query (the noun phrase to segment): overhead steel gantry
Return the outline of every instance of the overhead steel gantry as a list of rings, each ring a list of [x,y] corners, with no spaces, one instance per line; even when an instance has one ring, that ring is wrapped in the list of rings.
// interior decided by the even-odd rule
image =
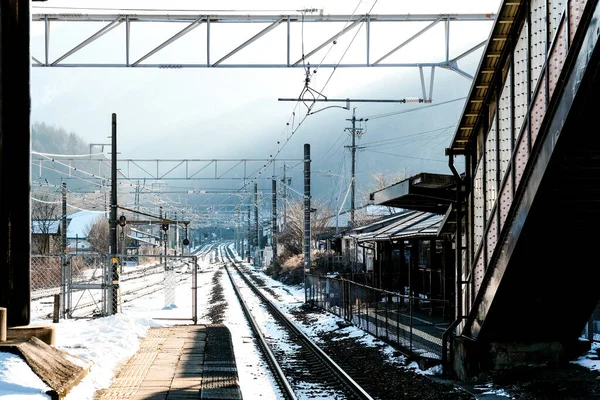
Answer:
[[[269,159],[122,159],[116,160],[122,175],[118,180],[241,180],[245,181],[257,179],[273,180],[273,177],[261,172],[271,165],[275,169],[278,165],[282,166],[286,163],[300,163],[304,160],[291,158],[286,159],[273,158]],[[95,177],[102,178],[101,165],[111,165],[108,159],[89,158],[81,157],[76,158],[38,153],[31,160],[33,168],[38,169],[41,177],[43,170],[49,169],[47,165],[54,165],[64,169],[69,178],[76,171],[82,172],[82,166],[88,166],[92,163],[98,163],[98,173]],[[88,170],[86,178],[94,177]]]
[[[116,180],[132,182],[135,190],[120,193],[138,196],[171,194],[190,195],[206,195],[220,200],[206,205],[186,205],[185,208],[200,210],[204,213],[209,209],[213,219],[228,221],[231,217],[230,208],[244,206],[242,202],[252,198],[253,192],[245,185],[254,180],[273,180],[277,166],[293,165],[302,163],[304,159],[284,158],[271,158],[269,159],[117,159],[120,175]],[[83,179],[87,180],[95,178],[105,180],[101,167],[111,164],[107,158],[75,157],[35,152],[31,159],[33,172],[38,171],[40,178],[46,170],[60,172],[67,176],[62,179]],[[169,181],[196,181],[210,180],[215,181],[243,181],[243,186],[236,188],[215,187],[181,189],[175,190],[169,187]],[[271,192],[270,184],[268,188],[257,188],[257,193]],[[273,168],[273,175],[261,172],[270,166]],[[227,198],[236,199],[233,204],[225,202]],[[94,163],[94,169],[98,173],[92,173],[88,170]],[[147,205],[137,203],[143,208]]]
[[[351,15],[313,15],[309,13],[300,13],[292,15],[201,15],[183,14],[179,15],[101,14],[32,14],[32,28],[43,27],[43,43],[32,46],[32,67],[160,68],[304,68],[306,63],[325,68],[373,67],[404,67],[419,68],[423,75],[423,68],[431,68],[431,83],[436,67],[448,69],[470,79],[471,75],[459,68],[458,61],[482,47],[487,42],[487,35],[477,44],[458,55],[450,57],[450,24],[488,21],[491,25],[497,15],[492,13],[472,14],[401,14],[383,15],[373,14]],[[423,35],[439,24],[444,24],[444,42],[445,56],[441,60],[433,62],[397,62],[391,57],[409,44],[423,39]],[[344,36],[364,26],[364,55],[359,62],[339,60],[319,63],[315,55]],[[102,24],[99,30],[89,36],[81,38],[78,44],[66,51],[50,55],[57,50],[52,46],[56,36],[51,34],[51,26],[61,24],[61,31],[65,29],[62,23],[66,23],[67,28],[79,28],[82,22]],[[141,25],[155,24],[158,28],[165,23],[180,25],[180,30],[148,51],[140,51],[140,44],[132,39],[132,33]],[[85,53],[80,51],[117,28],[123,32],[119,35],[123,51],[117,55],[118,62],[98,62],[98,57],[108,59],[108,54]],[[265,37],[269,34],[269,38],[275,35],[285,35],[276,42],[283,48],[271,48],[269,54],[279,56],[281,61],[265,62],[251,62],[252,57],[258,56],[253,52],[241,52],[245,48]],[[157,62],[154,56],[200,26],[204,27],[204,32],[193,40],[186,41],[184,45],[190,46],[185,53],[177,52],[177,57],[164,62]],[[325,36],[320,43],[302,54],[304,49],[291,46],[301,42],[309,27],[318,27],[324,24],[333,25],[337,32]],[[223,49],[214,36],[231,38],[241,36],[242,25],[257,27],[248,37],[241,37],[238,45],[230,49]],[[398,32],[406,27],[411,36],[402,39]],[[378,35],[385,38],[385,43],[371,39]],[[385,30],[391,26],[394,30],[393,37]],[[243,60],[231,62],[234,55]],[[77,37],[78,31],[74,29],[71,37]],[[260,59],[265,59],[266,54],[259,54]],[[373,50],[376,43],[379,50]],[[113,49],[120,46],[109,46]]]

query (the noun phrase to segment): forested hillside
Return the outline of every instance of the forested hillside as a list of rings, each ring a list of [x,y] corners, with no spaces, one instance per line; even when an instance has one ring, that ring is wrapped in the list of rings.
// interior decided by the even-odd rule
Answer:
[[[43,123],[33,123],[32,128],[32,165],[31,176],[32,184],[51,185],[59,185],[67,179],[71,179],[71,183],[75,183],[78,178],[90,178],[91,174],[103,175],[109,176],[109,164],[102,164],[106,157],[102,155],[96,155],[89,157],[84,157],[90,154],[89,144],[84,141],[80,136],[73,132],[67,132],[64,128],[53,126]]]
[[[73,132],[69,133],[64,129],[60,127],[51,126],[44,123],[34,123],[32,126],[32,150],[40,153],[63,154],[85,154],[89,153],[89,144],[85,142],[80,136]]]

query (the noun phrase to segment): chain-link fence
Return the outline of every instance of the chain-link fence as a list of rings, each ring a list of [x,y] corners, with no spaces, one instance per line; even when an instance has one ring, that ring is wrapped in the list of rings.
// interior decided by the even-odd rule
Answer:
[[[313,275],[306,275],[306,284],[307,301],[341,317],[358,327],[389,343],[405,349],[412,353],[417,353],[424,357],[441,359],[442,355],[442,335],[451,323],[448,311],[449,301],[407,296],[371,287],[347,280]]]
[[[121,265],[118,275],[119,284],[117,289],[114,285],[111,295],[111,303],[114,308],[123,313],[134,312],[138,315],[145,315],[151,318],[160,319],[197,321],[197,299],[196,294],[198,265],[196,256],[178,256],[141,255],[137,256],[127,256]],[[113,262],[111,268],[113,281],[115,277],[114,271],[116,266]]]
[[[55,301],[60,305],[60,298],[64,298],[64,264],[65,257],[60,255],[31,255],[31,312],[34,317],[41,318],[53,318],[55,311]],[[60,306],[57,312],[60,313]]]
[[[66,297],[64,303],[64,316],[68,318],[74,318],[96,316],[105,316],[111,314],[107,305],[108,298],[107,293],[110,283],[107,278],[108,255],[100,253],[83,253],[79,254],[67,254],[66,277]]]
[[[32,315],[38,318],[87,318],[97,316],[106,316],[118,313],[134,313],[157,319],[188,320],[197,321],[197,301],[196,294],[198,266],[196,256],[128,255],[119,255],[112,258],[108,254],[90,253],[59,255],[36,255],[31,257]]]

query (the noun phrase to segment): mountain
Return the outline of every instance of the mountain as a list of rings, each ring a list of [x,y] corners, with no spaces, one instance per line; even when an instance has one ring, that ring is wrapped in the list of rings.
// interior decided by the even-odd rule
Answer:
[[[110,170],[104,154],[90,156],[90,145],[75,132],[67,132],[64,128],[50,125],[42,122],[32,123],[31,133],[32,141],[32,164],[31,175],[32,187],[41,186],[58,186],[65,182],[79,178],[88,180],[87,184],[96,177],[110,177]]]

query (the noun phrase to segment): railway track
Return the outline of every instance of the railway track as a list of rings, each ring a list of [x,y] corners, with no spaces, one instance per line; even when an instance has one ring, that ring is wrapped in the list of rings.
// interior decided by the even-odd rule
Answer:
[[[373,399],[373,397],[336,363],[316,344],[267,297],[237,264],[231,250],[226,246],[219,246],[219,257],[222,261],[244,312],[248,319],[264,357],[270,367],[282,393],[284,399],[296,399],[296,394],[305,384],[318,385],[323,393],[329,393],[331,398],[342,399]],[[251,307],[247,303],[249,289],[253,293],[254,298],[267,309],[277,325],[284,329],[287,337],[273,339],[264,334],[252,315]]]

